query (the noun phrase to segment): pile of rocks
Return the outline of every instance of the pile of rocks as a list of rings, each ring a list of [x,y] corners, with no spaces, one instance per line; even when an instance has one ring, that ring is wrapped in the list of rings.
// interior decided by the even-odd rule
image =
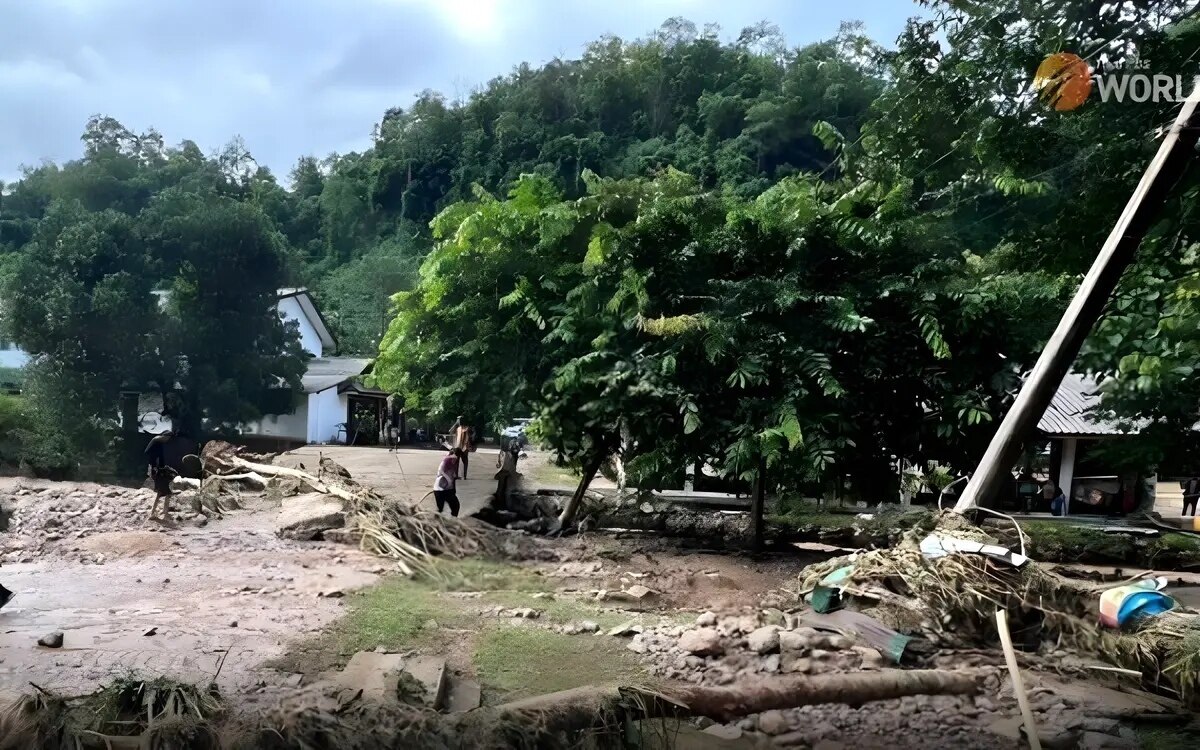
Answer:
[[[998,651],[995,661],[980,653],[946,653],[934,660],[940,668],[970,667],[995,669],[985,678],[981,693],[975,696],[915,696],[863,706],[825,705],[770,711],[743,719],[735,725],[709,727],[711,733],[728,739],[751,731],[772,736],[773,746],[833,749],[844,747],[897,749],[938,747],[1025,748],[1018,708]],[[794,617],[775,610],[721,616],[705,611],[691,626],[667,625],[640,628],[627,647],[641,655],[652,675],[708,686],[746,683],[781,674],[823,674],[859,670],[875,670],[891,667],[880,652],[853,636],[830,633],[803,626]],[[1113,717],[1114,713],[1099,694],[1089,702],[1061,694],[1054,688],[1041,685],[1037,672],[1026,676],[1043,746],[1059,749],[1072,748],[1123,750],[1137,746],[1132,731]]]
[[[846,636],[821,632],[809,627],[798,626],[792,621],[766,622],[770,615],[758,613],[719,617],[709,611],[698,617],[694,627],[668,626],[647,629],[633,637],[627,648],[645,656],[653,675],[704,685],[725,685],[745,677],[786,673],[813,674],[864,669],[878,669],[884,666],[884,657],[877,651]]]
[[[17,487],[0,495],[0,515],[7,519],[7,527],[0,535],[0,562],[30,562],[51,549],[69,554],[74,543],[93,534],[140,528],[154,501],[153,490],[114,486],[59,483],[48,487]],[[185,495],[177,495],[172,502],[176,520],[188,521],[204,517],[192,512],[192,502]]]

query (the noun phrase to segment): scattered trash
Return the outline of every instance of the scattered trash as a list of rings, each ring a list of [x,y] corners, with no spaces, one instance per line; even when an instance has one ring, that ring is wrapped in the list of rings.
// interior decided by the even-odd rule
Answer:
[[[1029,561],[1028,557],[1013,552],[1003,546],[984,544],[976,541],[935,533],[924,538],[920,545],[920,550],[927,558],[934,559],[956,553],[980,554],[1016,567],[1021,567]]]
[[[1147,578],[1136,582],[1109,589],[1101,595],[1099,606],[1101,623],[1104,627],[1115,629],[1124,627],[1139,619],[1161,614],[1174,608],[1175,600],[1160,591],[1167,586],[1166,578]]]
[[[895,663],[901,663],[908,645],[913,641],[912,637],[900,633],[884,625],[877,620],[864,614],[849,610],[841,610],[826,614],[817,612],[804,614],[801,619],[804,624],[820,629],[825,629],[847,634],[854,634]]]

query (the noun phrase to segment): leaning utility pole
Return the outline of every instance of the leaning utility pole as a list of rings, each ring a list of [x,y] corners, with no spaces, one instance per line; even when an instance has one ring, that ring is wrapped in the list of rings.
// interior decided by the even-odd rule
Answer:
[[[1028,437],[1045,411],[1111,296],[1145,236],[1155,215],[1194,158],[1200,125],[1197,106],[1200,101],[1199,84],[1184,104],[1178,116],[1146,171],[1060,322],[1021,389],[1014,404],[1001,423],[955,509],[960,512],[977,505],[984,505],[997,495]]]

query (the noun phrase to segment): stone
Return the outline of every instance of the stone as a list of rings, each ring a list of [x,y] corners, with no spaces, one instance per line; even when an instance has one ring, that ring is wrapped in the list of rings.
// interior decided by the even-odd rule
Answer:
[[[697,617],[696,625],[703,628],[706,627],[711,627],[715,625],[717,621],[717,616],[713,612],[706,611]]]
[[[679,640],[678,645],[680,649],[686,652],[701,656],[713,656],[722,654],[724,649],[717,631],[712,628],[699,628],[701,629],[690,630],[684,633]]]
[[[787,673],[810,674],[813,668],[813,663],[811,659],[804,657],[797,658],[793,657],[782,662],[782,670]]]
[[[790,730],[790,724],[782,711],[776,710],[770,710],[760,714],[758,718],[758,727],[761,732],[770,735],[780,735]]]
[[[743,733],[742,729],[735,725],[730,725],[714,724],[703,729],[703,733],[723,740],[734,741],[741,739]]]
[[[761,654],[769,653],[779,649],[780,641],[779,630],[776,626],[768,625],[756,629],[749,633],[747,637],[747,646],[756,653]]]
[[[37,641],[38,645],[48,648],[55,649],[61,648],[64,642],[64,633],[60,631],[55,631],[44,636]]]
[[[636,620],[632,620],[608,630],[607,635],[615,637],[623,637],[632,636],[644,632],[642,627]]]
[[[585,620],[578,624],[579,630],[585,633],[594,633],[600,630],[599,625],[593,621]]]
[[[865,670],[882,668],[885,662],[884,658],[880,652],[873,648],[862,646],[854,646],[852,650],[861,657],[860,668]]]
[[[802,653],[807,651],[810,647],[810,642],[807,636],[800,631],[781,631],[779,634],[779,648],[782,653]]]
[[[649,650],[647,645],[640,634],[634,636],[630,642],[626,647],[629,650],[639,654],[646,654]]]
[[[764,623],[768,625],[773,625],[782,628],[786,625],[787,618],[785,613],[776,608],[769,608],[764,610],[762,614]]]
[[[1081,736],[1078,743],[1079,750],[1127,750],[1138,747],[1136,740],[1132,742],[1123,738],[1103,733],[1084,731]]]
[[[300,541],[309,541],[322,538],[325,531],[342,528],[345,524],[345,514],[341,501],[320,493],[307,493],[284,499],[281,511],[276,521],[276,533],[278,537]]]
[[[1115,735],[1119,733],[1120,726],[1120,722],[1115,719],[1099,717],[1085,717],[1080,722],[1078,727],[1085,731]]]
[[[763,660],[761,667],[761,671],[771,674],[780,672],[781,666],[781,658],[779,654],[772,654]]]
[[[813,746],[813,750],[845,750],[845,745],[836,741],[828,739],[822,739]]]

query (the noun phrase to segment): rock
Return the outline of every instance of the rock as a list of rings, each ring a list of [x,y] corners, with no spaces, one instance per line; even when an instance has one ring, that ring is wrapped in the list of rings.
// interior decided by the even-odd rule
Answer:
[[[1099,717],[1084,717],[1079,724],[1079,728],[1085,731],[1115,735],[1119,734],[1120,722],[1115,719]]]
[[[237,628],[238,626],[238,621],[235,620],[230,623],[229,627],[232,628]]]
[[[592,621],[584,620],[578,624],[580,632],[591,633],[598,632],[600,628],[598,624]]]
[[[342,528],[345,524],[345,515],[342,502],[322,493],[307,493],[285,499],[280,513],[276,521],[276,533],[278,537],[300,541],[309,541],[321,538],[325,531]]]
[[[634,584],[624,591],[623,595],[634,601],[639,601],[655,595],[656,592],[641,584]]]
[[[432,618],[425,621],[421,627],[425,630],[437,630],[441,627],[437,620]]]
[[[884,665],[884,658],[880,652],[873,648],[862,646],[854,646],[852,650],[861,657],[860,668],[865,670],[872,669],[881,669]]]
[[[774,625],[781,628],[785,626],[786,622],[786,614],[777,608],[768,608],[763,611],[763,619],[766,624],[770,625]]]
[[[845,750],[845,745],[836,741],[827,739],[823,739],[813,746],[813,750]]]
[[[804,657],[797,658],[793,657],[782,662],[782,670],[787,673],[793,673],[808,674],[812,672],[813,668],[813,663],[811,659]]]
[[[808,636],[800,631],[782,631],[778,633],[779,641],[779,648],[782,653],[802,653],[807,651],[810,647],[810,642]]]
[[[747,644],[750,649],[756,653],[761,654],[765,654],[779,649],[780,641],[779,629],[771,624],[754,630],[747,636]]]
[[[64,642],[64,633],[60,631],[55,631],[44,636],[37,641],[38,645],[48,648],[55,649],[61,648]]]
[[[714,724],[702,730],[703,733],[709,735],[725,740],[733,741],[738,740],[742,737],[743,733],[742,729],[735,725],[728,725]]]
[[[157,627],[152,627],[143,633],[143,637],[151,637],[157,634]]]
[[[790,728],[790,724],[782,711],[776,710],[770,710],[760,714],[758,718],[758,727],[761,732],[770,735],[779,735],[787,732]]]
[[[761,671],[771,674],[780,672],[781,666],[781,658],[779,654],[772,654],[763,660],[761,667]]]
[[[1138,747],[1137,741],[1130,741],[1124,738],[1102,733],[1085,731],[1081,736],[1078,743],[1079,750],[1127,750]]]
[[[717,621],[717,617],[714,613],[706,611],[697,617],[696,625],[703,628],[714,626]]]
[[[1048,750],[1073,750],[1077,747],[1082,732],[1050,727],[1039,728],[1038,736],[1041,745]]]
[[[639,654],[645,654],[649,650],[641,634],[637,634],[632,639],[628,645],[627,643],[627,649]]]
[[[712,628],[699,628],[701,629],[690,630],[684,633],[679,640],[678,645],[680,649],[686,652],[701,656],[713,656],[722,654],[724,649],[717,631]]]
[[[643,627],[636,621],[632,620],[608,630],[607,635],[616,637],[631,636],[643,632]]]

